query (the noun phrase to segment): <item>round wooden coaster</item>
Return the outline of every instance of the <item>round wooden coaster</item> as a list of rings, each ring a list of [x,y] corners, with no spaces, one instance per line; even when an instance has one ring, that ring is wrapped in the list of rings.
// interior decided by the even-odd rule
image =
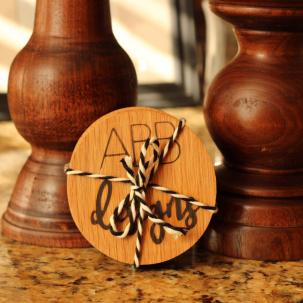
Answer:
[[[148,137],[157,136],[162,149],[178,124],[179,120],[161,111],[148,108],[134,107],[118,110],[104,116],[91,125],[80,138],[74,150],[70,163],[70,168],[94,173],[126,178],[126,172],[120,161],[125,155],[129,155],[133,158],[134,166],[138,165],[140,150],[142,145]],[[130,184],[126,184],[94,179],[83,176],[69,175],[67,179],[68,199],[70,208],[74,221],[83,235],[93,246],[106,255],[116,260],[127,263],[133,263],[135,250],[136,233],[123,239],[113,236],[109,230],[109,218],[118,204],[130,191]],[[167,233],[162,227],[148,220],[144,220],[140,264],[153,264],[166,261],[179,255],[194,245],[203,234],[207,227],[211,218],[211,213],[172,197],[165,193],[149,188],[146,199],[147,204],[152,207],[156,215],[172,225],[180,227],[187,227],[190,231],[184,236],[176,237]],[[211,206],[215,206],[216,192],[215,174],[212,162],[201,140],[191,131],[189,127],[185,126],[152,180],[153,182],[195,199]]]

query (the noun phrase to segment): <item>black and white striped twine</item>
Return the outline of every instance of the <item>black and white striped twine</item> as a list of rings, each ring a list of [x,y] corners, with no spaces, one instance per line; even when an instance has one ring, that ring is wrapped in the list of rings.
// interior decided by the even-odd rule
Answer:
[[[140,260],[142,239],[143,227],[143,221],[147,218],[152,222],[162,226],[167,233],[178,236],[187,234],[188,229],[183,227],[175,227],[158,217],[151,209],[146,202],[146,196],[147,188],[152,188],[196,206],[201,209],[213,213],[217,212],[217,206],[210,206],[195,199],[154,183],[150,183],[153,177],[156,173],[159,166],[176,140],[185,125],[185,119],[181,119],[167,143],[161,152],[159,141],[157,137],[148,138],[142,146],[140,153],[139,167],[136,174],[133,167],[133,160],[130,156],[126,156],[121,162],[127,174],[127,178],[123,178],[82,171],[70,168],[67,163],[65,170],[66,175],[75,176],[82,176],[94,179],[106,180],[112,182],[118,182],[130,184],[130,192],[118,205],[115,209],[109,220],[110,226],[110,232],[115,236],[121,238],[125,238],[136,228],[137,234],[134,259],[134,264],[137,269],[140,265]],[[129,211],[130,214],[129,221],[123,230],[119,230],[116,223],[121,221],[121,216],[123,211]],[[146,159],[147,151],[150,145],[153,149],[152,155],[148,161]]]

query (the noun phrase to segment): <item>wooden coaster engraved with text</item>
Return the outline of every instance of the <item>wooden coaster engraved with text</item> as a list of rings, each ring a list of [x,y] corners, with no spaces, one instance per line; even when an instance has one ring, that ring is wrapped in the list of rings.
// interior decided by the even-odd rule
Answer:
[[[126,182],[127,177],[127,168],[120,161],[126,157],[130,160],[135,180],[145,180],[145,176],[136,176],[139,169],[140,158],[146,169],[155,156],[157,149],[148,148],[144,162],[142,152],[142,145],[146,144],[146,139],[156,137],[161,152],[178,129],[179,120],[161,111],[148,108],[134,107],[118,110],[104,116],[91,125],[80,138],[75,148],[69,165],[70,171],[67,178],[68,196],[69,205],[74,221],[83,235],[93,246],[106,255],[116,260],[127,263],[133,263],[135,253],[138,248],[138,239],[140,252],[139,261],[141,265],[160,263],[176,257],[194,245],[203,234],[208,225],[215,207],[216,193],[216,185],[215,174],[212,162],[201,140],[186,125],[180,132],[164,158],[160,158],[160,163],[144,192],[142,188]],[[121,213],[114,229],[110,219],[120,203],[128,205]],[[174,228],[184,228],[186,234],[177,237],[168,231]],[[111,233],[115,228],[121,232],[129,228],[128,236],[122,238]],[[130,199],[124,200],[129,194],[133,185],[134,195],[137,199],[132,209]],[[198,203],[188,203],[192,201],[199,201],[206,205],[205,209],[200,208]],[[146,211],[140,222],[140,213],[144,207],[152,212]],[[110,178],[122,178],[120,182],[112,182]],[[138,230],[142,222],[142,228],[141,235]],[[180,196],[191,198],[187,201]],[[97,176],[107,176],[102,178]]]

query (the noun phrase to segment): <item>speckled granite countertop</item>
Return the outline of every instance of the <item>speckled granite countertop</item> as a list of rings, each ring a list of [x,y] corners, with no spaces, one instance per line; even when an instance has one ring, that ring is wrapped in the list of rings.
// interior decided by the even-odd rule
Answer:
[[[264,262],[232,259],[209,254],[197,246],[180,257],[174,260],[158,266],[147,267],[135,272],[130,266],[118,263],[104,256],[93,248],[85,249],[54,249],[25,245],[8,240],[0,236],[0,302],[123,302],[200,302],[204,303],[235,302],[254,302],[258,303],[269,302],[277,303],[284,302],[303,303],[303,262]],[[11,122],[0,122],[0,215],[4,211],[18,172],[29,152],[29,147],[17,134]],[[218,152],[211,142],[207,133],[203,127],[203,121],[200,109],[182,109],[182,115],[186,117],[190,126],[204,139],[214,160],[218,161],[220,157]],[[180,116],[178,109],[173,109],[170,113]]]

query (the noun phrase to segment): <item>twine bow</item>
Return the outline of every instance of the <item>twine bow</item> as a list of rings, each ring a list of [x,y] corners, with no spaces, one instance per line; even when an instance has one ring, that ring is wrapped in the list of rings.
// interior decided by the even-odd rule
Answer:
[[[120,178],[76,170],[74,170],[66,166],[65,171],[66,175],[73,175],[84,176],[97,179],[107,180],[113,182],[119,182],[131,184],[129,193],[118,205],[114,210],[109,220],[110,226],[110,231],[115,237],[124,238],[135,232],[137,233],[135,252],[134,259],[134,264],[137,269],[140,265],[141,246],[142,242],[143,223],[146,218],[152,222],[163,227],[167,233],[177,236],[185,235],[189,229],[182,227],[177,227],[170,224],[157,216],[146,202],[146,192],[149,187],[166,193],[173,197],[177,198],[214,214],[217,210],[217,206],[210,206],[196,200],[192,197],[185,196],[165,187],[150,182],[156,173],[160,164],[166,156],[176,140],[185,125],[185,119],[181,119],[167,143],[161,152],[158,138],[154,137],[147,139],[141,147],[139,165],[137,173],[133,169],[133,160],[130,156],[126,156],[121,162],[127,174],[127,178]],[[125,221],[125,217],[122,217],[125,212],[129,214],[129,219],[125,227],[121,231],[117,226],[117,222]],[[146,158],[149,147],[152,147],[152,156],[147,160]]]

